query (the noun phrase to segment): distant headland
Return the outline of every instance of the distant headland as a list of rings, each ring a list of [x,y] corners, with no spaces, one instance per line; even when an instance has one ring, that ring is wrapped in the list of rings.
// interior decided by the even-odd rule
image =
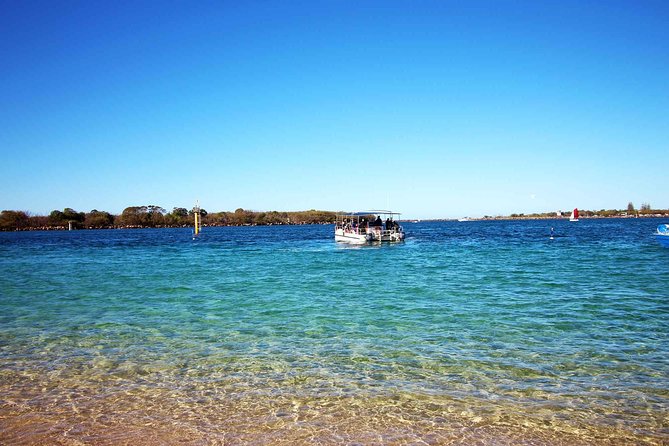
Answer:
[[[624,210],[611,209],[591,210],[579,210],[579,218],[614,218],[665,217],[669,217],[669,209],[652,209],[648,206],[644,205],[641,209],[637,210],[632,207]],[[487,215],[481,218],[467,218],[470,220],[520,220],[525,219],[532,220],[568,218],[572,212],[555,211],[557,212],[535,213],[526,214],[522,213],[514,213],[507,216],[491,216]]]
[[[176,206],[169,212],[157,205],[129,206],[119,215],[94,209],[89,212],[78,212],[71,208],[53,211],[48,215],[32,215],[26,211],[8,210],[0,211],[0,231],[41,230],[94,229],[146,228],[172,228],[194,226],[193,210]],[[234,211],[210,212],[200,208],[201,222],[202,226],[254,226],[277,225],[329,224],[334,223],[338,212],[318,210],[296,211],[253,211],[239,208]],[[646,217],[669,217],[669,209],[653,209],[645,203],[638,211],[630,202],[625,210],[580,210],[580,218],[623,218]],[[469,220],[547,219],[565,218],[569,214],[560,211],[548,213],[514,214],[506,216],[485,216],[481,218],[469,218]],[[453,220],[444,218],[430,220]]]
[[[172,228],[194,226],[193,210],[175,206],[170,213],[158,205],[128,207],[119,215],[95,209],[88,212],[79,212],[71,208],[52,211],[48,216],[32,215],[25,211],[3,210],[0,214],[0,230],[6,231],[27,230],[105,229],[138,228]],[[263,212],[246,210],[239,208],[232,212],[208,212],[204,209],[199,209],[202,226],[249,226],[272,225],[327,224],[335,222],[336,212],[315,210],[286,212],[276,211]]]

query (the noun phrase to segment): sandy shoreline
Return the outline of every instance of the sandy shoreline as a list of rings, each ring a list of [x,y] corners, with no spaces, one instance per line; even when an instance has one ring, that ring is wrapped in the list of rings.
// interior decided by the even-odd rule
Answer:
[[[0,444],[25,445],[50,444],[85,445],[177,445],[318,445],[357,444],[362,445],[447,444],[514,445],[663,445],[669,440],[666,427],[655,432],[634,430],[629,427],[593,417],[591,413],[581,410],[565,412],[563,407],[552,410],[549,403],[530,410],[506,401],[457,400],[450,397],[409,394],[319,396],[272,392],[260,390],[231,393],[210,384],[189,389],[164,387],[127,382],[117,386],[82,387],[65,390],[58,388],[36,388],[29,385],[5,386],[0,404]]]

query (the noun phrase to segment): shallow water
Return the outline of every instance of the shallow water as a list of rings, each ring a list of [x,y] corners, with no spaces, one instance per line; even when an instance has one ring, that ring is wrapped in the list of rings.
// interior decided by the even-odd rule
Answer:
[[[669,250],[658,245],[652,234],[659,221],[651,219],[620,220],[406,223],[407,241],[397,245],[351,247],[333,242],[331,226],[208,228],[194,241],[189,229],[0,233],[0,444],[566,444],[669,444]],[[557,237],[549,239],[551,225]]]

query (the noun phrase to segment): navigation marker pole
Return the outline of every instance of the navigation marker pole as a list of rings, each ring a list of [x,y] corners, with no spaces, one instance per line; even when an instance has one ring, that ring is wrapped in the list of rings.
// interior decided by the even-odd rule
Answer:
[[[197,203],[193,209],[194,221],[194,237],[199,235],[200,229],[200,225],[201,217],[200,213],[199,200],[195,202]]]

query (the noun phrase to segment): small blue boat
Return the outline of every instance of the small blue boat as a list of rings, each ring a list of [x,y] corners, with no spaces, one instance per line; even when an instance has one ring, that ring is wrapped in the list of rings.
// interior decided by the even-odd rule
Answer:
[[[663,246],[669,248],[669,224],[662,224],[657,227],[656,238],[659,243]]]

